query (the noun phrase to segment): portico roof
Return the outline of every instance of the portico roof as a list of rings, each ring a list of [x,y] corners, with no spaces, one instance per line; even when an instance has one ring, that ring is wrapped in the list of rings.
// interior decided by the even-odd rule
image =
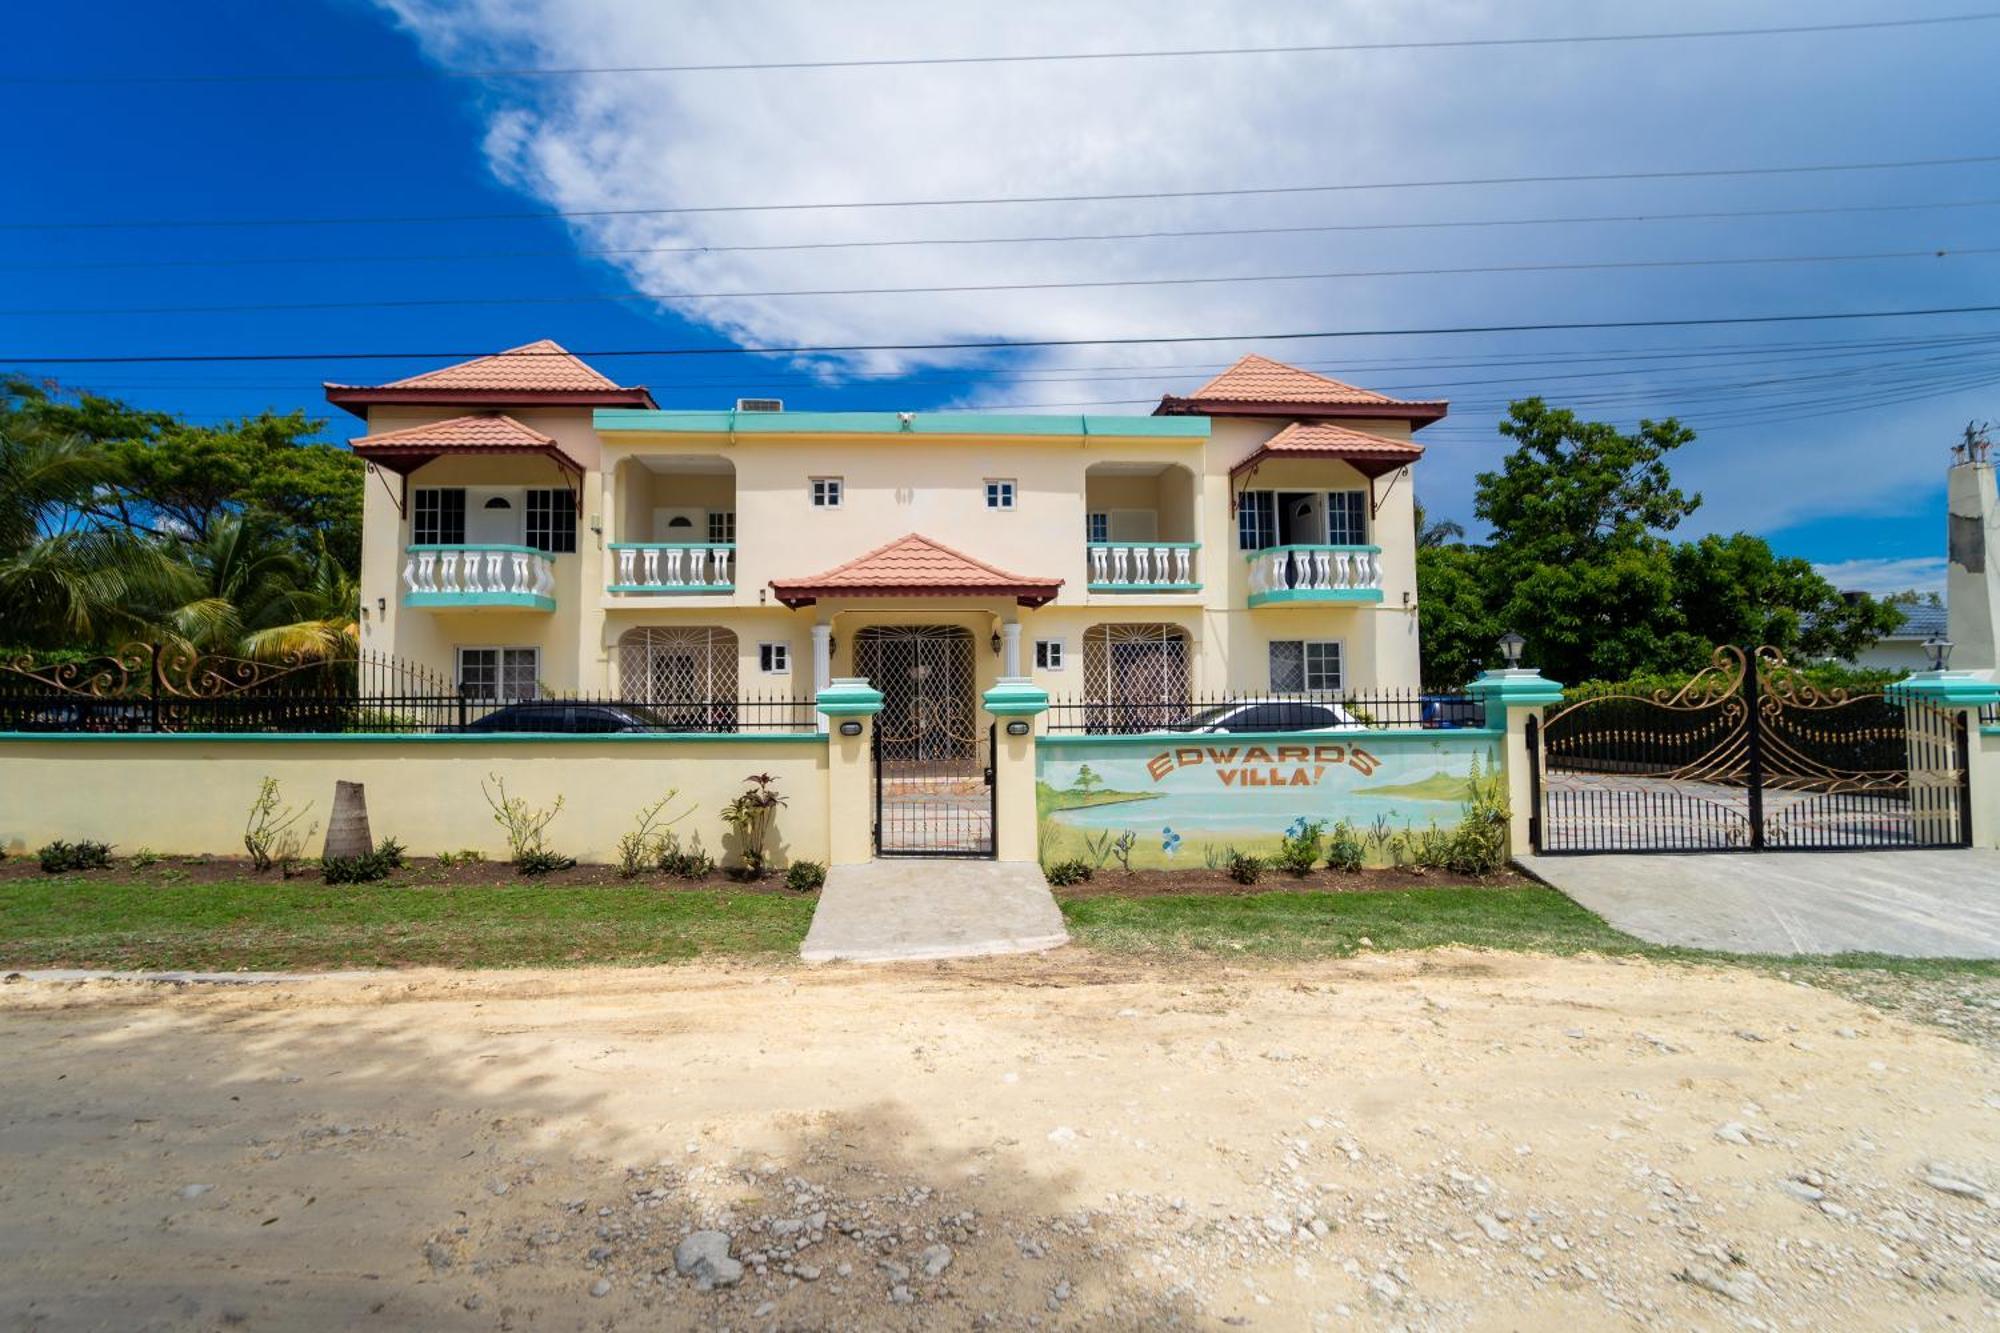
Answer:
[[[796,609],[824,597],[1012,596],[1023,606],[1040,606],[1056,598],[1063,580],[1026,577],[1004,571],[913,532],[813,577],[770,581],[779,602]]]
[[[1340,459],[1371,479],[1384,475],[1419,460],[1425,451],[1418,444],[1375,436],[1330,422],[1316,421],[1293,423],[1231,468],[1232,479],[1249,472],[1273,457],[1312,457]]]
[[[646,387],[619,385],[552,340],[543,339],[486,356],[374,386],[325,383],[327,400],[362,415],[370,405],[556,406],[652,408],[656,405]]]
[[[464,415],[437,422],[355,438],[349,442],[353,453],[390,471],[405,475],[442,455],[537,454],[547,456],[564,470],[580,477],[585,470],[551,438],[502,413]]]

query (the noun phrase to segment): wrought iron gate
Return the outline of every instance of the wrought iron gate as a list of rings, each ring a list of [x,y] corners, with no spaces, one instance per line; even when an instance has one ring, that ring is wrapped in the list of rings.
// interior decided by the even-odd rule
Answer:
[[[1956,847],[1971,845],[1968,738],[1963,715],[1914,699],[1892,699],[1882,692],[1815,687],[1770,647],[1748,651],[1726,646],[1715,651],[1711,665],[1678,691],[1596,694],[1559,708],[1529,733],[1534,845],[1541,852],[1834,850]]]
[[[855,670],[884,694],[883,705],[874,722],[875,848],[879,856],[990,857],[994,855],[995,784],[992,763],[993,728],[979,726],[975,691],[974,646],[969,630],[950,626],[864,627],[855,638]]]

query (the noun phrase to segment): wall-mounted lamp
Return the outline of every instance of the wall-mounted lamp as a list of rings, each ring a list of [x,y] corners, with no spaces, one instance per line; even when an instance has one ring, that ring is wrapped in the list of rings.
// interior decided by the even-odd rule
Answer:
[[[847,720],[839,723],[839,731],[841,735],[851,737],[861,735],[864,728],[861,722],[854,720]]]
[[[997,656],[1001,653],[1003,641],[1000,633],[996,631],[991,635],[989,643],[992,653]]]
[[[1514,669],[1518,667],[1526,640],[1516,632],[1510,630],[1500,637],[1498,644],[1508,669]]]
[[[1011,736],[1024,736],[1029,734],[1031,730],[1031,724],[1024,720],[1016,719],[1008,722],[1006,726],[1007,734]]]
[[[1955,643],[1939,635],[1929,639],[1922,645],[1931,658],[1931,669],[1940,672],[1946,671]]]
[[[377,608],[378,614],[386,614],[386,598],[378,597],[377,602]]]

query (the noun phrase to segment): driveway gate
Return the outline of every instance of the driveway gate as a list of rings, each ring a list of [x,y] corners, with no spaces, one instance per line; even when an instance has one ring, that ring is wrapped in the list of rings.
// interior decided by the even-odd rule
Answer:
[[[1715,651],[1711,665],[1678,691],[1595,694],[1553,710],[1528,735],[1535,849],[1543,853],[1828,850],[1962,847],[1971,845],[1968,739],[1962,714],[1913,699],[1891,699],[1882,692],[1815,687],[1770,647],[1750,651],[1726,646]]]
[[[874,730],[875,852],[882,857],[990,857],[994,856],[995,788],[992,764],[993,727],[978,725],[972,636],[965,628],[948,626],[866,627],[856,635],[855,668],[885,696]]]

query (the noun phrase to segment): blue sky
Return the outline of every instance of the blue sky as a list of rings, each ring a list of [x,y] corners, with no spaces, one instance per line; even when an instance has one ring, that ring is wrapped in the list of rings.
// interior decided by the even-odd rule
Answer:
[[[1965,3],[1488,3],[1482,0],[1190,7],[1025,2],[1000,9],[867,0],[835,7],[782,0],[719,6],[566,0],[307,0],[192,10],[146,3],[35,7],[11,17],[0,112],[18,132],[0,222],[80,225],[0,229],[0,353],[12,357],[138,353],[481,352],[549,335],[575,349],[1120,337],[1725,316],[2000,304],[2000,257],[1845,258],[1984,248],[2000,238],[2000,163],[1691,179],[1344,191],[1199,199],[551,218],[567,211],[1210,189],[1957,158],[2000,152],[2000,23],[1701,41],[1100,62],[487,80],[438,78],[440,69],[955,55],[1685,30],[1957,14]],[[1698,528],[1758,531],[1856,586],[1940,585],[1945,451],[1967,419],[2000,415],[2000,314],[1805,324],[807,358],[616,358],[601,367],[679,407],[775,392],[799,408],[1135,410],[1251,349],[1385,390],[1454,400],[1418,476],[1427,504],[1470,522],[1473,475],[1503,453],[1492,426],[1508,399],[1533,393],[1621,423],[1675,412],[1702,433],[1675,470],[1706,497]],[[17,367],[207,420],[272,407],[330,415],[329,437],[355,433],[319,396],[322,379],[377,381],[435,362],[301,361]],[[335,225],[101,227],[102,222],[439,217],[459,220]],[[1516,271],[1209,283],[1186,279],[1442,268]],[[195,74],[367,74],[367,79],[185,83],[130,81]],[[992,243],[992,239],[1256,228],[1264,234]],[[1031,287],[1027,290],[852,295],[856,287]],[[1763,216],[1659,220],[1660,213],[1748,212]],[[638,295],[724,292],[695,302]],[[19,83],[82,75],[120,82]]]

